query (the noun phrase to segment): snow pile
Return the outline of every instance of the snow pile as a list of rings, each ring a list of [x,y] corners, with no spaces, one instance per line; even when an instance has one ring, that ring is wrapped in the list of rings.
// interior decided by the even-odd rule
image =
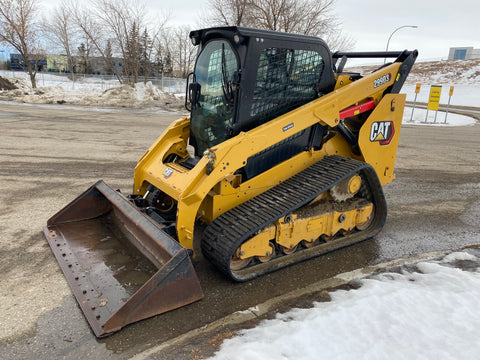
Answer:
[[[466,252],[451,253],[439,261],[425,262],[361,280],[361,287],[356,290],[339,290],[332,292],[330,302],[315,303],[312,309],[295,309],[283,314],[277,314],[276,319],[263,321],[255,328],[241,331],[236,337],[225,340],[213,359],[296,359],[442,359],[476,359],[480,353],[480,343],[477,337],[477,331],[480,327],[480,314],[477,309],[480,296],[480,258]]]
[[[63,83],[58,84],[58,77],[55,79],[57,86],[49,86],[53,82],[41,78],[37,79],[38,87],[35,89],[31,88],[30,81],[23,77],[18,77],[9,79],[17,88],[16,90],[0,91],[0,100],[14,101],[27,103],[48,104],[65,104],[91,106],[101,106],[124,107],[140,108],[145,107],[160,107],[166,109],[177,110],[181,110],[184,104],[183,100],[170,93],[162,91],[150,82],[144,83],[138,83],[134,86],[128,85],[121,85],[103,90],[99,84],[75,81],[75,86],[66,76]],[[44,84],[48,86],[41,86]]]
[[[8,81],[16,88],[11,90],[27,90],[31,89],[31,85],[30,81],[25,78],[9,78]],[[2,92],[3,91],[0,91],[0,95]]]
[[[129,85],[124,85],[108,89],[101,94],[102,101],[107,104],[117,104],[115,103],[123,104],[125,103],[135,105],[134,103],[159,101],[167,105],[170,104],[174,104],[179,102],[174,96],[168,93],[162,91],[150,82],[145,83],[138,83],[133,87]]]
[[[0,90],[11,90],[16,89],[16,86],[13,84],[7,79],[0,76]]]

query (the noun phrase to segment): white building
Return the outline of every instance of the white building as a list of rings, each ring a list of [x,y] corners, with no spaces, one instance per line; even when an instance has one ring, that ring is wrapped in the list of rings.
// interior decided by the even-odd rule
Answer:
[[[472,47],[453,47],[455,48],[450,48],[449,53],[448,60],[467,59],[480,59],[480,49],[475,49]]]

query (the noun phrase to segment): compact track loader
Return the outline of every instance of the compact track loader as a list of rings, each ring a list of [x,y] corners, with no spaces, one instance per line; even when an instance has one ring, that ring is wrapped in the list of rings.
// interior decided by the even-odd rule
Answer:
[[[43,231],[90,325],[97,336],[106,336],[128,324],[199,300],[203,294],[191,262],[195,246],[223,274],[235,281],[245,281],[312,257],[373,237],[380,231],[385,222],[387,210],[382,185],[392,182],[405,100],[405,96],[399,92],[417,57],[417,51],[353,53],[332,53],[320,38],[236,27],[224,27],[191,31],[190,38],[199,50],[194,72],[187,79],[186,106],[191,115],[173,122],[139,160],[134,173],[133,193],[126,196],[99,181],[49,220]],[[348,58],[395,58],[367,76],[342,71]],[[201,223],[204,231],[194,232],[195,225]]]

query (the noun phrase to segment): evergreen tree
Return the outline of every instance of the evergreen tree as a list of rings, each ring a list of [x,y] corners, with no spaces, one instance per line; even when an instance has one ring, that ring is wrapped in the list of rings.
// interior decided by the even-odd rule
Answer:
[[[78,54],[79,60],[78,67],[76,72],[85,74],[89,72],[88,59],[86,46],[82,42],[78,48]]]
[[[105,52],[105,58],[106,62],[104,68],[104,73],[107,75],[112,75],[113,73],[113,71],[109,65],[108,67],[108,63],[109,63],[113,64],[113,60],[112,47],[110,39],[108,39],[107,42],[106,48],[104,54]]]
[[[163,62],[164,66],[163,67],[164,72],[164,76],[172,76],[173,74],[173,62],[171,54],[169,50],[167,49],[165,56],[164,54]]]
[[[129,31],[127,39],[127,44],[125,64],[125,73],[127,77],[127,82],[133,84],[139,81],[138,80],[139,71],[141,60],[141,44],[139,34],[139,28],[136,22],[134,21]]]
[[[147,28],[145,28],[141,38],[141,44],[140,48],[141,52],[141,62],[140,75],[143,75],[146,83],[149,74],[150,76],[151,62],[151,56],[153,47],[153,43],[148,33]]]

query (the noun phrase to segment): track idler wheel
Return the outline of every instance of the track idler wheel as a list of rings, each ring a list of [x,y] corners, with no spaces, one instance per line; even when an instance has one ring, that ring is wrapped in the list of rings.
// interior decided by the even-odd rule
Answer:
[[[271,249],[271,251],[264,256],[259,256],[257,257],[260,262],[264,263],[269,261],[274,257],[276,252],[275,249],[275,245],[271,242],[270,241],[269,245]]]
[[[368,216],[368,220],[363,223],[359,224],[356,225],[356,229],[362,231],[368,229],[372,223],[374,219],[375,210],[375,206],[373,204],[372,206],[372,211],[370,215]]]
[[[289,248],[281,246],[281,251],[286,255],[292,254],[293,253],[297,250],[298,246],[298,244],[294,246]]]
[[[306,248],[311,248],[318,244],[319,242],[319,238],[316,239],[312,241],[308,241],[304,240],[303,242],[303,246]]]
[[[245,259],[240,258],[241,254],[240,253],[240,246],[236,251],[232,257],[230,261],[230,269],[234,271],[240,270],[248,266],[252,258],[243,258]]]

